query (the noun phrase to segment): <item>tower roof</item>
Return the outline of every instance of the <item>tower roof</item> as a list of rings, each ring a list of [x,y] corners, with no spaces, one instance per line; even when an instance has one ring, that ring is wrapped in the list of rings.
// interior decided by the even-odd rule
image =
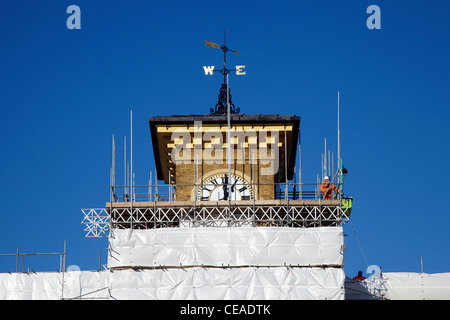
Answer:
[[[198,121],[203,124],[212,125],[216,124],[220,127],[227,127],[227,114],[219,115],[205,114],[207,115],[181,115],[159,116],[154,116],[149,119],[150,130],[152,139],[153,150],[158,179],[164,180],[168,180],[168,174],[166,168],[167,156],[162,154],[164,149],[162,144],[164,143],[162,134],[158,133],[157,127],[167,127],[183,125],[189,126]],[[297,146],[300,121],[300,117],[295,115],[263,114],[231,114],[230,119],[231,127],[238,125],[259,126],[281,124],[279,125],[289,124],[293,127],[287,137],[288,141],[287,160],[288,158],[287,169],[288,180],[293,178]],[[281,172],[283,177],[284,181],[284,172]],[[283,144],[285,142],[280,140]]]

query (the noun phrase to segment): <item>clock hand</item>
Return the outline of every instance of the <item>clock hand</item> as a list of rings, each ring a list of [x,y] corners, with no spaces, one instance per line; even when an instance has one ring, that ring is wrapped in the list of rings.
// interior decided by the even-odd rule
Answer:
[[[228,198],[228,177],[229,176],[225,175],[225,179],[224,183],[222,187],[224,192],[224,199],[222,200],[227,200]]]
[[[239,181],[235,179],[234,183],[231,185],[231,192],[233,193],[235,191],[236,183]]]
[[[227,200],[228,196],[228,187],[227,185],[223,185],[224,196],[223,200]]]

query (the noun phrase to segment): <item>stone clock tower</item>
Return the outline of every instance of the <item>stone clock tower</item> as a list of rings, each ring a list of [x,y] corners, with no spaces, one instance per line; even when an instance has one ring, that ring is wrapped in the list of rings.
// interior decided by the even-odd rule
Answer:
[[[231,114],[229,142],[227,135],[227,115],[212,115],[156,116],[149,119],[158,178],[168,184],[175,185],[175,201],[218,201],[273,200],[280,183],[293,178],[298,138],[300,118],[293,115],[257,115]]]
[[[218,71],[224,76],[217,103],[207,115],[184,115],[154,116],[149,119],[150,131],[157,175],[154,185],[142,186],[128,185],[126,179],[123,186],[115,184],[115,159],[111,171],[110,200],[103,209],[84,210],[86,229],[91,237],[108,236],[109,251],[108,263],[114,298],[175,299],[255,300],[280,299],[343,299],[345,275],[343,269],[344,236],[342,226],[350,213],[351,207],[344,206],[340,198],[330,200],[322,199],[318,183],[305,183],[295,178],[296,153],[299,146],[300,117],[293,115],[265,114],[243,114],[233,104],[229,88],[228,73],[235,70],[238,75],[243,75],[244,66],[236,66],[236,70],[226,69],[226,52],[235,51],[208,41],[206,46],[224,50],[224,68],[219,70],[212,66],[204,67],[206,76]],[[337,174],[339,186],[343,190],[341,165]]]

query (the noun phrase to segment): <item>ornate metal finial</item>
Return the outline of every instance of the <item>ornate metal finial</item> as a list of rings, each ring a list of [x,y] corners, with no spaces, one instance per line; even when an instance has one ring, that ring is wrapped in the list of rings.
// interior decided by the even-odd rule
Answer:
[[[221,46],[217,44],[210,41],[206,40],[206,45],[213,48],[222,49],[224,56],[224,67],[220,70],[214,70],[215,66],[204,66],[205,75],[212,75],[214,71],[219,72],[223,75],[223,82],[221,85],[220,92],[218,96],[218,102],[215,106],[215,108],[210,108],[210,113],[216,115],[221,115],[227,113],[227,102],[229,102],[230,110],[230,114],[236,114],[240,112],[240,108],[235,108],[235,107],[231,100],[231,96],[227,80],[227,76],[231,71],[235,71],[237,75],[245,75],[245,66],[236,66],[236,69],[227,69],[226,64],[226,56],[227,52],[231,51],[235,54],[241,54],[235,50],[230,50],[226,45],[226,32],[224,38],[224,45]]]
[[[227,112],[227,85],[226,83],[222,83],[218,97],[218,102],[215,106],[215,108],[210,108],[210,113],[215,115],[219,115],[226,114]],[[237,114],[240,112],[240,108],[235,108],[234,104],[231,100],[232,98],[230,93],[228,93],[228,97],[230,108],[230,113],[233,114]]]

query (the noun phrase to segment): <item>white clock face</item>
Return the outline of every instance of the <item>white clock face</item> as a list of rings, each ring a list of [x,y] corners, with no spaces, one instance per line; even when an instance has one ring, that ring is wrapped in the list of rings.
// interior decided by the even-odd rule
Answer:
[[[245,180],[240,177],[232,175],[228,182],[228,174],[219,174],[208,178],[200,188],[197,195],[197,199],[203,201],[233,200],[249,200],[253,199],[253,195],[252,190],[249,185]],[[228,192],[228,183],[230,188],[230,192]]]

